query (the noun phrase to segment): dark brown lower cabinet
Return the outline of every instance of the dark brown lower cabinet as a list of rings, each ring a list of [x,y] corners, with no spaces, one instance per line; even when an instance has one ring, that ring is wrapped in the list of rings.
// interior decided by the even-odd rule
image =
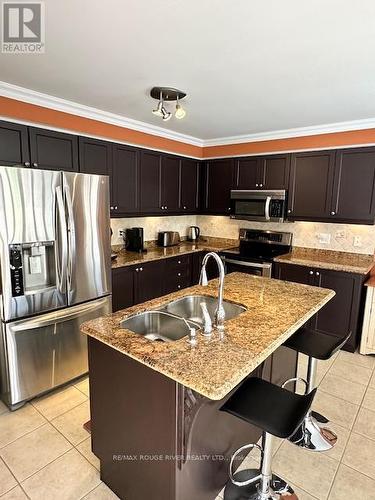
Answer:
[[[303,266],[280,263],[274,265],[274,278],[317,286],[334,290],[336,293],[335,297],[329,302],[309,321],[308,325],[313,329],[320,332],[340,337],[343,337],[351,331],[351,335],[343,349],[353,352],[358,346],[360,338],[363,317],[364,291],[363,284],[367,276],[357,274],[325,269],[311,268]]]
[[[142,303],[159,296],[163,295],[163,283],[165,264],[165,260],[156,260],[158,261],[149,262],[135,267],[135,281],[134,294],[135,304]]]
[[[163,295],[174,292],[192,285],[192,281],[193,257],[198,254],[187,254],[179,257],[162,259],[137,265],[120,268],[116,268],[112,270],[112,298],[113,312],[130,307],[133,305],[144,302]]]
[[[100,461],[101,478],[121,499],[142,500],[149,498],[156,500],[213,500],[228,480],[228,465],[231,454],[241,445],[258,440],[262,430],[219,410],[229,396],[219,401],[208,399],[93,338],[89,338],[90,399],[92,450]],[[280,382],[295,376],[297,354],[282,347],[249,375]]]
[[[129,266],[125,267],[112,269],[112,308],[113,312],[130,307],[134,304],[134,271],[133,266]]]
[[[164,283],[164,294],[171,293],[187,287],[191,286],[192,276],[192,255],[184,255],[174,258],[169,258],[165,260],[165,275],[163,279]]]

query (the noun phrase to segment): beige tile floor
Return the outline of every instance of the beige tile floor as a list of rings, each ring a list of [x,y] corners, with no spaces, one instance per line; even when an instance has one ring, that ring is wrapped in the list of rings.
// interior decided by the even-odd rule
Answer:
[[[100,480],[98,459],[91,453],[90,438],[82,426],[89,418],[89,395],[88,378],[84,379],[44,397],[35,400],[16,412],[11,412],[0,402],[0,500],[48,499],[61,500],[113,500],[117,498]],[[285,441],[276,440],[274,448],[274,471],[292,484],[301,500],[341,500],[348,499],[375,500],[375,358],[341,352],[328,362],[319,362],[318,371],[319,391],[313,406],[330,419],[339,439],[335,448],[329,452],[317,454],[301,450]],[[307,359],[300,355],[299,366],[299,376],[305,376]],[[248,457],[242,467],[256,466],[255,457]]]
[[[318,363],[318,375],[319,389],[313,405],[315,409],[331,420],[331,427],[337,434],[339,439],[335,448],[325,453],[315,453],[302,450],[286,441],[276,443],[273,465],[273,470],[293,486],[300,500],[375,500],[375,357],[353,354],[342,351],[331,360]],[[306,377],[307,358],[300,354],[298,376]],[[258,462],[251,456],[244,461],[243,468],[257,466]]]

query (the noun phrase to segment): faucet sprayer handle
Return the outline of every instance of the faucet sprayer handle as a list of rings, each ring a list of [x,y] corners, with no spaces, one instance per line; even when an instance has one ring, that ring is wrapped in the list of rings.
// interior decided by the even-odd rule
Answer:
[[[204,266],[203,265],[201,271],[200,275],[199,284],[203,286],[207,286],[208,284],[208,280],[207,276],[206,267]]]
[[[204,335],[210,336],[212,332],[212,321],[208,311],[207,304],[204,302],[200,302],[200,306],[202,311],[204,322]]]

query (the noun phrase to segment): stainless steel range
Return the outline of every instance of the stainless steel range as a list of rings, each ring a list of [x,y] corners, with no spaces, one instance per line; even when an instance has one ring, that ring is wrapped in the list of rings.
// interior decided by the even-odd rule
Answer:
[[[246,229],[242,228],[239,234],[240,243],[239,247],[229,249],[219,253],[225,265],[226,273],[235,272],[240,272],[267,277],[272,277],[272,262],[275,257],[290,252],[292,247],[292,233],[263,230]]]
[[[109,190],[108,177],[55,171],[46,171],[14,167],[0,167],[0,261],[1,283],[0,300],[1,316],[0,363],[0,382],[1,398],[13,409],[35,396],[67,382],[87,372],[87,342],[85,336],[80,334],[79,326],[83,322],[111,311]]]

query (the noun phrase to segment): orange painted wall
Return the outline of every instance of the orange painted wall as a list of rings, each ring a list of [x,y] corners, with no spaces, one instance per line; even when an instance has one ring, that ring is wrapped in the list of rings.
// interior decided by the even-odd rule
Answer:
[[[32,122],[40,126],[48,126],[70,130],[79,133],[83,135],[87,134],[107,138],[113,140],[147,147],[148,148],[166,151],[183,155],[201,158],[202,154],[202,148],[200,147],[169,139],[117,126],[86,118],[15,100],[0,96],[0,116]]]
[[[161,150],[198,158],[203,158],[257,154],[274,152],[349,146],[367,144],[375,144],[375,129],[368,129],[364,130],[333,133],[310,136],[218,146],[208,146],[203,148],[173,140],[145,133],[55,110],[0,96],[0,115],[7,118],[32,122],[39,126],[49,126],[69,130],[84,135],[86,134],[146,147],[152,149]]]
[[[229,145],[204,147],[203,152],[203,158],[223,156],[231,156],[274,152],[281,151],[291,151],[307,149],[313,149],[348,146],[359,144],[375,144],[375,129],[366,129],[366,130],[342,132],[300,137],[246,143]]]

